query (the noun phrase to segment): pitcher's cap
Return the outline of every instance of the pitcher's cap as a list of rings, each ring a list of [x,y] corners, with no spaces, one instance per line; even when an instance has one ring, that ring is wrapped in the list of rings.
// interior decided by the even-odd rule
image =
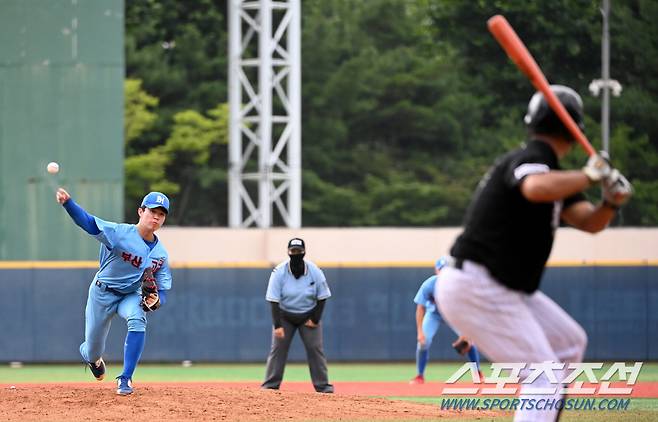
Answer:
[[[141,206],[146,207],[151,209],[160,207],[164,209],[167,214],[169,211],[169,201],[168,197],[164,194],[160,192],[149,192],[143,199]]]

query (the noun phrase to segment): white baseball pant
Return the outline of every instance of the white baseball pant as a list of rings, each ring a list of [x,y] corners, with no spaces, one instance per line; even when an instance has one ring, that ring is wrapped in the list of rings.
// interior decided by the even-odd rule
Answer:
[[[440,273],[436,285],[435,297],[441,314],[454,329],[477,345],[481,352],[492,362],[508,363],[517,362],[531,363],[554,362],[581,362],[586,348],[587,336],[582,327],[557,304],[540,291],[530,294],[510,289],[494,279],[485,267],[473,262],[465,260],[461,270],[447,265]],[[514,421],[554,421],[558,415],[558,410],[516,409]],[[528,395],[523,392],[529,388],[555,387],[544,374],[532,382],[522,387],[519,398],[557,400],[561,398],[559,387],[554,395]],[[519,374],[522,382],[531,372],[526,369]],[[563,379],[565,374],[555,371],[558,380]]]

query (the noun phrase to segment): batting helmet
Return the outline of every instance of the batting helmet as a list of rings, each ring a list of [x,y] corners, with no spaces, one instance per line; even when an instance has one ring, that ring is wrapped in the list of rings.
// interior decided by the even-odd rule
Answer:
[[[549,105],[541,92],[536,92],[531,99],[528,105],[528,109],[523,121],[532,133],[553,134],[562,135],[571,140],[572,137],[567,129]],[[552,90],[574,120],[581,130],[584,130],[584,120],[583,103],[579,94],[571,88],[561,85],[551,85]]]
[[[443,268],[447,263],[447,258],[445,257],[440,257],[435,263],[435,269],[439,270]]]

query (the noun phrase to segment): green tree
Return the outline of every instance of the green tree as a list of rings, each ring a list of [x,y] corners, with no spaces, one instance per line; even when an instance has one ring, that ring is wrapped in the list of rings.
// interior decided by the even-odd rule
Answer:
[[[562,0],[551,2],[530,2],[518,0],[488,1],[482,0],[477,2],[430,2],[436,38],[456,48],[463,61],[464,76],[472,81],[474,89],[486,92],[491,101],[485,120],[478,122],[478,127],[495,126],[512,110],[524,107],[533,89],[525,78],[511,63],[486,30],[484,23],[491,15],[504,14],[524,41],[551,82],[566,84],[575,88],[583,95],[588,116],[586,133],[596,148],[602,146],[600,132],[600,98],[589,97],[587,89],[590,81],[600,77],[601,19],[599,2]],[[658,6],[655,2],[639,0],[612,4],[610,20],[611,54],[611,75],[625,86],[622,96],[611,100],[611,119],[612,135],[610,141],[613,163],[621,169],[636,187],[636,194],[614,224],[633,225],[655,224],[654,204],[658,202],[654,184],[658,167],[658,130],[653,122],[658,111],[658,84],[650,74],[658,61],[658,30],[654,22],[658,15]],[[580,151],[568,158],[567,165],[576,168],[584,163],[585,157]]]
[[[595,146],[601,145],[599,119],[600,99],[588,95],[587,87],[600,73],[601,19],[598,0],[559,0],[548,2],[513,0],[478,0],[469,2],[376,0],[305,0],[302,5],[303,223],[308,226],[405,225],[454,225],[460,223],[473,189],[495,156],[521,143],[526,138],[522,118],[533,88],[504,54],[486,28],[486,20],[496,13],[505,15],[529,47],[551,82],[571,85],[584,96],[587,134]],[[150,1],[126,3],[126,49],[128,78],[143,80],[143,90],[160,100],[156,105],[136,96],[142,108],[134,122],[126,152],[127,196],[142,194],[144,189],[159,186],[175,195],[173,222],[190,225],[226,225],[226,184],[225,111],[201,114],[226,100],[226,4],[225,0]],[[658,107],[658,85],[652,73],[658,58],[658,3],[646,0],[613,3],[610,21],[612,48],[612,76],[625,86],[622,96],[612,99],[612,160],[634,183],[637,193],[615,224],[632,225],[656,224],[658,131],[654,122]],[[579,151],[564,163],[569,169],[583,166],[586,156]]]
[[[227,62],[226,0],[190,0],[183,2],[172,0],[127,1],[125,6],[126,40],[126,72],[129,78],[141,78],[145,89],[159,98],[159,109],[158,118],[151,130],[142,134],[132,145],[136,152],[144,153],[154,146],[161,145],[171,134],[174,114],[187,109],[203,112],[226,100]]]
[[[481,154],[502,151],[497,142],[487,142],[491,132],[478,129],[486,102],[480,95],[474,95],[461,73],[453,49],[432,41],[433,32],[429,26],[427,5],[392,1],[364,2],[346,0],[331,2],[306,2],[303,36],[303,75],[313,74],[313,79],[304,82],[303,99],[305,116],[303,134],[305,179],[309,169],[325,183],[304,183],[304,224],[327,224],[322,216],[316,217],[315,212],[343,216],[337,223],[343,225],[438,225],[459,224],[473,185],[486,166]],[[340,201],[326,201],[327,195],[333,192],[345,192]],[[350,222],[344,223],[344,212],[357,209],[361,215],[353,215]],[[359,193],[346,195],[346,189]],[[463,158],[468,167],[458,164]]]
[[[128,204],[134,204],[145,191],[156,190],[165,192],[171,196],[173,212],[170,221],[178,225],[196,224],[218,225],[226,214],[224,209],[219,207],[225,203],[225,196],[218,196],[217,192],[226,192],[226,145],[228,141],[228,108],[226,104],[222,104],[208,111],[207,117],[191,109],[175,114],[172,133],[164,144],[150,149],[147,153],[134,155],[127,158],[125,164],[126,172]]]
[[[124,83],[124,99],[125,103],[124,110],[124,133],[126,146],[130,146],[131,142],[140,137],[143,133],[151,128],[157,119],[157,114],[151,110],[158,106],[158,99],[145,92],[142,88],[142,81],[138,79],[126,79]],[[129,151],[126,155],[130,155]]]

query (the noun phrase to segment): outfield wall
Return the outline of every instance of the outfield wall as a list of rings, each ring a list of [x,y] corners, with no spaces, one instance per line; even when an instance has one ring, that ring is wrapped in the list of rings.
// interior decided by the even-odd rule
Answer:
[[[269,349],[271,325],[269,308],[264,298],[270,268],[266,266],[246,268],[217,264],[213,267],[179,266],[174,267],[174,289],[169,296],[167,305],[150,316],[144,361],[265,361]],[[590,339],[587,355],[588,360],[658,360],[658,282],[658,266],[639,262],[627,265],[570,265],[549,267],[543,283],[543,290],[559,303],[583,325]],[[333,296],[328,302],[324,319],[326,353],[330,361],[368,361],[413,360],[415,351],[414,294],[419,285],[432,272],[425,266],[328,266],[324,267]],[[95,270],[95,263],[3,263],[0,268],[0,361],[48,362],[79,361],[77,349],[84,333],[84,310],[88,286]],[[121,361],[125,323],[116,318],[108,340],[106,358],[111,361]],[[432,348],[432,359],[453,360],[457,357],[449,345],[454,336],[446,326],[442,326]],[[296,338],[290,358],[297,361],[305,358],[300,343]]]

